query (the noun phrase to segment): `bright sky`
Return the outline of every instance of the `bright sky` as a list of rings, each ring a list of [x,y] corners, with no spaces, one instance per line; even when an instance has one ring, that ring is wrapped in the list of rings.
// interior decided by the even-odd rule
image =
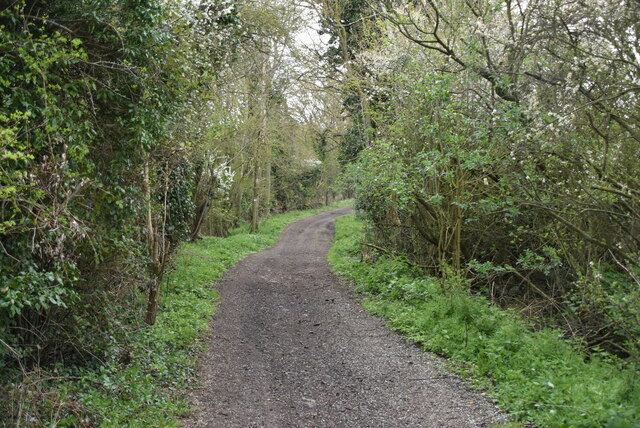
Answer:
[[[328,35],[319,35],[318,30],[320,29],[319,18],[315,9],[309,6],[304,6],[303,18],[306,22],[308,24],[296,33],[296,39],[299,45],[315,50],[326,50],[330,36]]]

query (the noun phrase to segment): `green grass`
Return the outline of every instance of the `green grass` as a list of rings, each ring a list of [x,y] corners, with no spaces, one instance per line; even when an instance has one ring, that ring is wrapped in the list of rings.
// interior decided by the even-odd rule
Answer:
[[[182,244],[175,254],[162,286],[159,311],[156,324],[151,327],[142,327],[130,333],[127,349],[127,362],[123,362],[123,356],[114,354],[112,359],[97,369],[75,372],[76,378],[55,385],[57,395],[78,403],[81,411],[69,411],[70,405],[62,412],[52,411],[52,426],[78,426],[80,422],[107,427],[170,427],[178,425],[177,419],[190,411],[184,391],[196,382],[196,355],[202,348],[201,338],[209,326],[219,296],[215,289],[215,284],[229,268],[250,254],[264,249],[275,243],[284,227],[291,222],[337,206],[277,215],[262,221],[258,233],[251,234],[246,226],[237,228],[226,238],[206,237],[196,242]]]
[[[486,389],[491,396],[518,421],[531,422],[541,427],[640,427],[640,381],[637,367],[626,366],[606,354],[592,355],[588,361],[578,347],[562,339],[562,333],[552,330],[535,332],[522,320],[515,315],[492,306],[483,298],[469,295],[462,282],[453,280],[443,287],[439,279],[421,276],[399,261],[382,258],[373,263],[360,263],[359,244],[365,227],[354,215],[338,218],[336,237],[329,259],[336,273],[352,280],[360,291],[368,296],[364,306],[373,313],[389,319],[392,328],[408,336],[427,350],[450,358],[453,369],[468,377],[477,387]]]

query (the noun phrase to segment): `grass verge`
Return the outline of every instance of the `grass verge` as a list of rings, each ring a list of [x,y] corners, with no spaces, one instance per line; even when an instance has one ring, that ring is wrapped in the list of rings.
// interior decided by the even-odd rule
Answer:
[[[439,279],[422,276],[399,261],[382,258],[373,263],[360,263],[360,244],[365,226],[353,215],[337,219],[335,242],[328,256],[335,272],[354,281],[358,291],[367,295],[365,306],[372,313],[389,319],[391,328],[405,334],[427,350],[450,358],[453,369],[468,377],[477,387],[485,389],[518,421],[542,427],[640,427],[640,382],[638,367],[628,366],[606,354],[592,354],[588,360],[578,347],[562,339],[562,332],[551,330],[533,332],[527,324],[516,316],[492,306],[485,298],[469,295],[461,279],[452,279],[443,285]]]
[[[32,419],[33,426],[41,426],[166,427],[179,426],[178,418],[190,411],[184,392],[195,380],[196,355],[202,349],[201,336],[208,329],[218,296],[214,285],[230,267],[250,254],[265,249],[277,241],[281,232],[289,223],[347,203],[334,206],[277,215],[262,221],[258,233],[251,234],[246,226],[237,228],[226,238],[206,237],[196,242],[181,244],[174,256],[170,270],[165,276],[161,291],[161,300],[156,323],[153,327],[142,326],[129,332],[127,344],[117,343],[110,361],[105,361],[96,369],[59,368],[61,375],[52,383],[42,382],[43,394],[57,397],[48,414],[48,421]]]

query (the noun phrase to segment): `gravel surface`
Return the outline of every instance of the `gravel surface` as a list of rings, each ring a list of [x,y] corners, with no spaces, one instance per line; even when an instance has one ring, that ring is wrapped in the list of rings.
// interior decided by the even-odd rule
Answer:
[[[193,403],[199,409],[186,421],[184,426],[235,427],[484,427],[506,422],[506,417],[480,393],[472,390],[455,375],[444,370],[442,360],[419,349],[385,327],[385,323],[362,309],[349,285],[331,273],[325,258],[333,236],[335,218],[353,212],[348,207],[322,213],[289,225],[276,245],[265,251],[250,256],[230,270],[219,284],[221,299],[207,342],[207,351],[199,358],[200,388],[192,392]]]

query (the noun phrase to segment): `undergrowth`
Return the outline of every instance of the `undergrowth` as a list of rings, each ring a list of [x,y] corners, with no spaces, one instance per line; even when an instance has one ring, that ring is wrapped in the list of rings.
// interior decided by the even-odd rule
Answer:
[[[219,296],[214,285],[230,267],[250,254],[264,249],[275,243],[284,227],[292,222],[336,206],[277,215],[262,221],[258,233],[250,234],[247,226],[236,228],[227,238],[207,237],[195,242],[181,244],[176,253],[161,289],[161,299],[156,324],[151,327],[142,325],[129,331],[127,343],[114,343],[114,351],[109,361],[104,361],[93,369],[61,366],[43,369],[31,378],[27,375],[21,383],[10,386],[8,400],[13,422],[0,417],[0,425],[17,423],[21,426],[40,426],[169,427],[178,425],[177,419],[191,410],[183,392],[195,381],[196,354],[202,349],[201,335],[209,326]]]
[[[365,227],[354,215],[337,219],[335,243],[328,256],[335,272],[352,280],[358,291],[367,295],[366,308],[373,313],[389,319],[392,328],[406,335],[427,350],[451,359],[453,369],[468,377],[477,387],[487,390],[492,397],[518,421],[542,427],[640,427],[640,382],[638,369],[605,353],[586,355],[578,346],[563,339],[561,332],[553,330],[533,331],[526,322],[515,315],[493,306],[483,297],[470,295],[462,279],[442,280],[423,276],[400,261],[383,257],[372,263],[360,263],[360,243]]]

